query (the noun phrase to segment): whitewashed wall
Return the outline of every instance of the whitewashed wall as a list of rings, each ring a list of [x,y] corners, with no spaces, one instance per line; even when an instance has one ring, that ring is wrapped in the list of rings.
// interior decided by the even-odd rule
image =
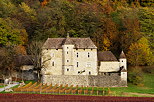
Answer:
[[[96,75],[98,74],[97,67],[97,49],[75,49],[74,52],[74,62],[73,60],[74,64],[74,75],[87,75],[91,74],[92,75]],[[81,73],[77,73],[80,71],[84,71],[85,69],[85,72]],[[78,68],[77,65],[77,61],[78,63]],[[77,58],[77,54],[78,52],[78,56]],[[88,58],[88,54],[89,52],[89,56]]]
[[[51,56],[51,59],[49,60],[45,63],[43,64],[45,64],[45,68],[44,72],[46,72],[43,74],[56,75],[62,75],[62,49],[56,49],[58,50],[54,49],[47,49],[49,50],[46,49],[42,51],[44,52],[43,53],[44,55],[42,59],[43,60],[48,59],[45,57]]]
[[[119,62],[117,61],[113,62],[100,62],[100,65],[99,72],[108,72],[119,71],[120,67],[119,69]]]

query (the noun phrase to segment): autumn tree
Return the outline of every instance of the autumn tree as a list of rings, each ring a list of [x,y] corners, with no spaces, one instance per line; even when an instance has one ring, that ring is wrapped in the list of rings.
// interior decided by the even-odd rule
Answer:
[[[129,48],[128,55],[127,53],[128,58],[128,62],[132,65],[136,66],[143,65],[149,65],[153,64],[153,56],[151,51],[149,47],[148,40],[144,37],[142,38],[135,43],[132,43],[130,47]]]
[[[4,19],[0,18],[0,45],[3,46],[4,46],[8,44],[13,44],[14,46],[14,44],[18,45],[19,44],[23,44],[27,42],[27,34],[25,30],[21,28],[18,28],[17,25],[17,21],[16,24],[12,21],[8,18],[9,19]]]

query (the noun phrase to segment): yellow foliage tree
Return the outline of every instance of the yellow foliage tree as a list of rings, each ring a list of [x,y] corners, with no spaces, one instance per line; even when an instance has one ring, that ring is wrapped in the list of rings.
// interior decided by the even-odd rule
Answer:
[[[107,36],[104,36],[103,39],[103,51],[108,51],[110,46],[111,46],[112,43],[110,41]]]
[[[128,55],[127,53],[128,61],[129,63],[136,66],[141,65],[151,65],[153,62],[153,56],[149,46],[148,41],[145,37],[143,37],[139,40],[137,41],[139,42],[134,43],[133,42],[129,48]]]

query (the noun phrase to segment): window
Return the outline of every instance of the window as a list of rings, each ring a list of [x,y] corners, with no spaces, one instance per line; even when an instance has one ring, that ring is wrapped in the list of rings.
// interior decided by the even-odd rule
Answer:
[[[66,61],[69,62],[69,60]]]
[[[81,71],[78,71],[78,75],[80,72]]]
[[[51,53],[51,57],[54,57],[54,53]]]
[[[91,72],[89,70],[89,75],[91,75]]]
[[[69,69],[66,70],[69,71]]]
[[[52,62],[52,66],[54,66],[54,62]]]
[[[88,57],[90,57],[89,51],[88,53]]]
[[[122,61],[123,63],[123,60]]]
[[[48,49],[47,48],[47,50],[48,50]]]
[[[79,66],[79,62],[77,62],[77,68]]]
[[[58,50],[57,48],[56,50]]]
[[[68,55],[68,50],[67,53]]]
[[[68,50],[68,47],[67,48]]]
[[[77,56],[78,58],[78,54],[77,52]]]
[[[89,62],[87,62],[87,67],[91,67],[91,63]]]

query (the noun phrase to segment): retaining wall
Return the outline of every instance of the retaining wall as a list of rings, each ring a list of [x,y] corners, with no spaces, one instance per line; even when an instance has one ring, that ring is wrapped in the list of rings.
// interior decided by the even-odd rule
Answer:
[[[44,75],[42,76],[42,80],[44,84],[47,83],[48,85],[52,83],[53,85],[58,84],[58,85],[62,84],[64,85],[69,84],[67,85],[72,85],[76,86],[77,85],[82,86],[80,85],[86,86],[90,86],[105,87],[126,87],[127,85],[127,81],[121,80],[121,78],[118,74],[115,74],[111,75],[104,75],[106,76],[100,75],[95,76],[93,75]]]

